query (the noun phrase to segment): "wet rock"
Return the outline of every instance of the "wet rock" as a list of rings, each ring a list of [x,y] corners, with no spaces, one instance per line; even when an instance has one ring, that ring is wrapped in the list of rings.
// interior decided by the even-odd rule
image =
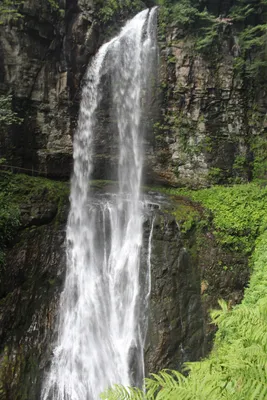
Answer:
[[[151,268],[151,292],[149,312],[149,322],[145,355],[147,372],[155,372],[165,368],[179,369],[185,361],[191,361],[201,358],[204,354],[204,347],[205,341],[200,286],[200,271],[184,247],[179,228],[175,218],[168,214],[158,213],[154,222],[152,241]],[[147,229],[144,236],[148,235]]]

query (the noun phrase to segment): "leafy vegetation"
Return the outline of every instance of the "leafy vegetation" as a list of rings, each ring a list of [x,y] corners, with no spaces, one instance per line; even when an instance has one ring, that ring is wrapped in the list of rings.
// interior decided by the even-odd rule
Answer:
[[[180,28],[184,36],[191,36],[194,38],[196,50],[205,52],[206,50],[210,50],[213,45],[218,45],[220,34],[223,30],[223,26],[225,22],[217,18],[205,7],[203,7],[203,2],[195,0],[183,0],[179,1],[163,0],[158,0],[157,3],[161,6],[159,18],[160,24],[160,32],[162,39],[166,38],[166,33],[167,27],[176,26]]]
[[[119,16],[122,16],[127,10],[128,14],[130,12],[137,12],[143,9],[144,7],[144,3],[140,0],[97,0],[96,3],[98,10],[98,14],[99,18],[102,22],[107,23]]]
[[[14,111],[12,105],[12,95],[0,95],[0,123],[1,127],[6,126],[4,127],[9,126],[13,124],[18,124],[22,123],[23,119],[19,117],[18,116],[17,112]]]
[[[230,187],[216,186],[206,189],[197,190],[197,191],[185,189],[162,189],[169,194],[184,196],[202,204],[206,209],[211,211],[213,216],[214,235],[221,244],[227,248],[247,254],[251,254],[254,247],[254,243],[259,234],[267,227],[267,188],[260,184],[255,183],[236,185]]]
[[[16,20],[22,17],[21,12],[20,14],[19,9],[20,7],[23,2],[22,0],[2,0],[1,4],[0,5],[0,25],[7,21],[8,20],[13,19],[11,20]]]
[[[184,36],[191,36],[195,44],[195,50],[203,53],[210,57],[220,56],[220,48],[226,36],[229,40],[229,34],[234,40],[233,50],[235,53],[235,68],[237,72],[247,77],[260,79],[265,77],[265,68],[267,65],[266,43],[267,27],[267,5],[266,0],[236,0],[233,7],[229,7],[222,10],[215,3],[198,0],[158,0],[157,2],[161,7],[159,21],[160,19],[160,31],[162,39],[165,40],[167,31],[167,27],[175,26],[182,29],[180,34]]]
[[[191,205],[185,202],[183,204],[182,200],[179,204],[179,208],[178,206],[173,212],[173,214],[178,222],[182,233],[186,233],[189,232],[199,218],[199,212]]]

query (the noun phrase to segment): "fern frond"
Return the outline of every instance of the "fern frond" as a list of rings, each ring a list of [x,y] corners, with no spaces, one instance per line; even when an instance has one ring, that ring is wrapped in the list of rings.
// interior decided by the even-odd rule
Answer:
[[[143,400],[147,398],[142,390],[137,388],[131,387],[125,387],[121,385],[114,385],[114,386],[108,389],[99,396],[103,400]]]

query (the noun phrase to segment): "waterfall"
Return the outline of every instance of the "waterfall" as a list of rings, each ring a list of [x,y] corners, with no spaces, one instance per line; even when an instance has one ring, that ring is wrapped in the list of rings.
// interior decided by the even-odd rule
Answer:
[[[144,206],[140,193],[143,160],[142,137],[142,99],[150,81],[151,61],[155,55],[156,47],[156,8],[149,10],[144,10],[127,23],[118,36],[102,46],[87,71],[86,82],[83,91],[77,130],[74,141],[74,170],[71,185],[71,205],[67,228],[67,269],[64,289],[60,301],[58,331],[58,339],[53,354],[50,371],[45,378],[41,396],[43,400],[91,400],[98,399],[101,392],[115,383],[127,385],[140,384],[144,376],[144,347],[146,324],[145,310],[150,288],[150,277],[146,278],[147,285],[140,285],[140,276],[145,273],[140,271],[140,253],[142,246],[142,229]],[[107,196],[95,196],[90,188],[89,181],[92,174],[94,160],[93,137],[98,124],[97,113],[103,94],[101,79],[108,74],[110,83],[110,96],[116,119],[119,138],[118,171],[118,193]],[[146,276],[150,271],[150,260],[148,256]],[[146,293],[141,293],[140,288],[146,286]],[[151,236],[149,242],[151,254]]]

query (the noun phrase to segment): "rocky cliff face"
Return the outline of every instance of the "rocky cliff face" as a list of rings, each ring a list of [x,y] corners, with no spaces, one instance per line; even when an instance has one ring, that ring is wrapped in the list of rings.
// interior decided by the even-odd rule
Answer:
[[[3,193],[10,193],[20,212],[20,225],[5,249],[5,259],[0,266],[1,293],[0,298],[0,398],[14,400],[34,400],[39,398],[42,379],[49,366],[56,337],[55,331],[59,298],[62,288],[65,272],[65,229],[68,212],[68,185],[39,178],[31,178],[26,176],[3,174],[0,181]],[[149,321],[145,354],[147,372],[155,372],[163,368],[180,368],[183,362],[195,360],[207,354],[215,329],[209,326],[208,309],[215,306],[218,298],[222,297],[233,304],[240,301],[248,275],[246,260],[241,258],[233,260],[233,255],[222,250],[206,229],[202,232],[201,221],[186,231],[180,229],[181,218],[174,210],[184,208],[186,199],[169,199],[150,192],[149,200],[154,204],[161,204],[160,208],[156,207],[152,216],[144,219],[144,245],[142,253],[142,262],[145,267],[147,261],[149,240],[153,220],[153,229],[151,239],[151,289]],[[221,267],[221,263],[227,263],[227,258],[236,265],[234,270],[224,271]],[[107,189],[96,185],[95,189],[99,194]],[[191,204],[192,210],[197,210],[199,206]]]
[[[155,59],[154,92],[143,102],[148,105],[143,123],[145,127],[150,120],[150,128],[145,139],[146,147],[145,179],[150,182],[159,182],[174,185],[189,185],[194,186],[249,180],[254,176],[265,178],[266,161],[262,151],[265,142],[266,128],[265,114],[266,106],[265,86],[255,87],[235,68],[241,52],[238,37],[238,27],[222,15],[230,8],[231,2],[218,1],[207,6],[218,16],[216,29],[219,36],[219,47],[210,47],[207,52],[196,50],[196,40],[185,32],[183,28],[169,26],[163,36],[159,25],[160,72],[158,79],[156,72],[157,63]],[[82,80],[89,61],[101,44],[114,34],[127,15],[127,11],[105,23],[99,19],[98,2],[77,0],[69,1],[61,0],[55,9],[51,0],[25,1],[21,7],[23,18],[0,25],[0,92],[13,94],[13,107],[25,121],[19,126],[14,125],[0,134],[0,157],[6,158],[6,163],[56,178],[68,178],[72,168],[72,140],[78,113]],[[113,122],[113,112],[107,105],[109,89],[107,81],[105,85],[105,97],[98,115],[103,124],[95,139],[95,148],[98,155],[94,173],[95,178],[110,178],[115,172],[117,149],[113,143],[117,133]],[[151,121],[154,126],[151,130]]]
[[[160,37],[160,71],[155,90],[148,99],[147,117],[153,118],[154,128],[148,130],[146,141],[146,180],[173,185],[208,185],[213,182],[227,182],[250,179],[265,136],[265,93],[252,95],[247,82],[233,69],[239,50],[231,23],[222,20],[221,26],[224,35],[221,44],[222,51],[219,57],[196,52],[194,41],[177,28],[170,27],[164,39]],[[55,178],[68,178],[72,168],[72,140],[77,119],[82,81],[88,62],[99,46],[115,32],[111,24],[102,25],[97,16],[96,1],[62,0],[56,8],[47,0],[26,0],[22,7],[23,18],[0,26],[0,94],[13,93],[13,107],[24,120],[22,124],[0,131],[0,158],[5,156],[7,164]],[[20,227],[12,241],[7,244],[5,263],[0,266],[1,289],[0,294],[0,398],[14,400],[34,400],[38,397],[43,373],[48,368],[53,346],[57,307],[65,270],[65,228],[68,210],[68,188],[59,183],[42,183],[29,177],[20,184],[10,182],[19,188],[13,193],[20,208]],[[157,210],[153,234],[151,310],[146,349],[146,371],[156,371],[162,368],[179,368],[184,361],[197,359],[206,353],[214,332],[208,323],[208,309],[215,306],[218,298],[222,297],[233,303],[239,302],[248,277],[247,260],[238,255],[229,254],[221,249],[210,231],[200,231],[195,227],[183,232],[171,206],[167,210]],[[112,124],[112,111],[106,107],[108,96],[108,89],[99,114],[103,124],[96,136],[95,145],[98,156],[94,176],[100,178],[114,177],[116,148],[110,144],[117,131]],[[218,270],[219,262],[228,265],[231,258],[237,268],[233,271]],[[144,225],[144,239],[147,247],[151,225],[147,220]],[[222,14],[229,1],[221,1],[216,12]],[[184,207],[184,200],[178,199],[174,208]]]
[[[149,315],[149,323],[145,356],[147,373],[165,368],[180,369],[184,362],[197,360],[204,356],[207,349],[205,337],[205,326],[200,287],[201,275],[199,268],[190,255],[182,239],[178,224],[172,215],[165,213],[158,213],[155,218],[154,223],[152,241],[151,268],[151,291]]]
[[[239,48],[231,22],[222,21],[224,35],[222,39],[220,54],[216,54],[217,49],[208,54],[197,52],[195,48],[195,43],[193,39],[183,37],[178,29],[170,29],[166,41],[161,43],[161,72],[162,114],[161,119],[155,126],[155,132],[154,143],[156,151],[149,161],[154,167],[154,172],[169,184],[198,186],[216,183],[229,183],[250,180],[254,173],[264,177],[265,171],[259,172],[254,164],[255,159],[259,156],[258,144],[264,135],[265,127],[265,116],[264,95],[257,98],[257,88],[252,89],[246,80],[241,79],[234,66],[239,53]]]
[[[65,177],[70,175],[72,160],[72,138],[77,109],[75,102],[79,89],[80,80],[84,72],[90,56],[95,52],[98,45],[97,28],[94,23],[92,15],[92,3],[72,1],[61,1],[60,9],[54,9],[49,2],[45,1],[25,1],[22,7],[22,13],[23,17],[14,23],[7,23],[0,26],[1,68],[2,72],[0,86],[2,93],[11,92],[14,97],[14,107],[24,119],[22,126],[12,128],[1,137],[1,155],[7,159],[7,163],[20,167],[36,170],[48,175],[58,177]]]
[[[42,175],[57,178],[69,178],[72,168],[72,141],[79,108],[80,92],[83,77],[90,59],[104,41],[116,32],[131,12],[131,7],[122,14],[113,16],[114,20],[102,23],[99,18],[100,1],[66,0],[55,2],[47,0],[35,1],[24,1],[20,7],[21,18],[0,24],[0,94],[12,93],[13,97],[13,107],[23,119],[23,124],[11,127],[0,134],[0,157],[4,157],[7,164],[30,170],[39,171]]]
[[[22,179],[18,176],[10,180],[10,176],[5,174],[0,176],[2,194],[12,193],[12,201],[19,205],[20,225],[11,243],[7,243],[4,260],[1,260],[0,271],[1,292],[0,297],[0,340],[1,344],[0,367],[0,398],[5,400],[12,399],[37,399],[40,387],[40,374],[47,359],[49,359],[51,349],[50,344],[53,340],[53,327],[65,270],[65,228],[68,211],[68,188],[61,184],[56,184],[35,180],[28,177]]]

